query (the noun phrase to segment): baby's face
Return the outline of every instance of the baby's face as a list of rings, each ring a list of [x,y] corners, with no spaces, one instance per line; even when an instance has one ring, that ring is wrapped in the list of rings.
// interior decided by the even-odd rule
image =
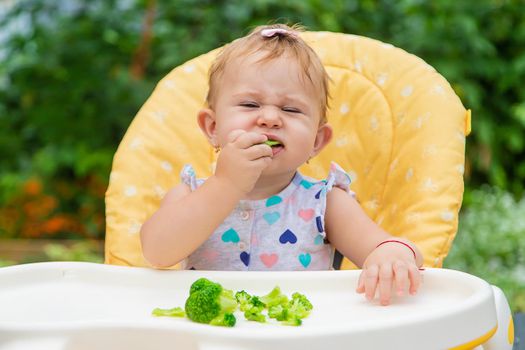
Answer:
[[[216,89],[216,99],[213,105],[216,117],[216,140],[222,147],[227,141],[227,136],[232,130],[239,129],[265,134],[271,140],[281,141],[282,145],[275,148],[272,164],[268,169],[293,171],[311,157],[320,121],[320,105],[318,95],[308,78],[303,76],[300,65],[292,59],[287,57],[280,57],[264,62],[256,62],[261,58],[261,54],[254,54],[246,58],[237,60],[228,65],[220,80],[220,84]]]

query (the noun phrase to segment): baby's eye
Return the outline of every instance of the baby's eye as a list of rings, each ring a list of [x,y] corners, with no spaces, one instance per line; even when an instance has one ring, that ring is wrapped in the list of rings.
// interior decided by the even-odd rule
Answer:
[[[301,113],[303,112],[299,109],[294,107],[283,107],[282,110],[289,113]]]
[[[240,103],[240,106],[250,108],[257,108],[260,106],[255,102],[251,102],[251,101],[249,102],[244,102]]]

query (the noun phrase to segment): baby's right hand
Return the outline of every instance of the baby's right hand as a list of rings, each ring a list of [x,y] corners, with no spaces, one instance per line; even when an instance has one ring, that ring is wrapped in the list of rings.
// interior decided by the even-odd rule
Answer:
[[[251,192],[262,172],[272,161],[272,148],[264,143],[268,138],[264,135],[253,132],[247,132],[243,130],[232,130],[228,136],[228,141],[223,147],[218,158],[215,172],[215,176],[219,179],[227,181],[232,185],[240,190],[243,195]]]

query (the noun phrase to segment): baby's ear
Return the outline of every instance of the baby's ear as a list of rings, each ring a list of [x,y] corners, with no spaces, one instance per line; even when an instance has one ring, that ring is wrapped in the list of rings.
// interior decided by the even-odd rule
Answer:
[[[197,116],[198,124],[200,128],[209,141],[214,147],[217,146],[215,133],[216,131],[216,127],[215,112],[208,108],[204,108],[199,111]]]
[[[326,123],[322,125],[318,128],[318,129],[311,156],[312,157],[316,156],[330,141],[332,139],[333,131],[332,127],[328,124]]]

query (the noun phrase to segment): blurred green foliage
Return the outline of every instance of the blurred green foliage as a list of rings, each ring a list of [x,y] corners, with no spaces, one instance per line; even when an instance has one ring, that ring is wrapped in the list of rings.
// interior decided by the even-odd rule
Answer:
[[[100,254],[96,246],[91,241],[80,241],[68,246],[57,243],[49,244],[44,247],[44,261],[81,261],[99,263],[103,263],[103,258]],[[39,259],[35,259],[35,261],[42,261]]]
[[[525,198],[517,201],[509,194],[497,188],[483,187],[483,189],[473,191],[469,194],[471,204],[462,214],[458,234],[449,255],[445,260],[444,267],[465,271],[480,277],[504,290],[513,310],[525,312],[525,239]]]
[[[103,257],[100,251],[100,247],[96,242],[87,240],[81,241],[71,241],[70,244],[60,243],[48,243],[43,245],[41,253],[36,253],[26,254],[14,260],[12,259],[4,259],[0,256],[0,267],[13,265],[46,261],[75,261],[99,263],[103,263]]]
[[[517,198],[523,195],[525,180],[524,150],[525,146],[525,90],[521,87],[525,76],[525,10],[522,0],[437,1],[395,0],[183,0],[165,1],[143,0],[18,0],[0,18],[0,209],[0,237],[104,238],[104,196],[113,154],[127,127],[158,81],[173,68],[186,61],[243,35],[255,26],[276,20],[304,24],[309,30],[346,32],[370,37],[391,43],[424,59],[446,77],[467,108],[473,109],[473,134],[468,138],[466,171],[467,183],[466,208],[480,206],[471,190],[486,182],[507,191]],[[517,240],[517,229],[494,227],[490,234],[501,232]],[[462,230],[458,236],[459,247],[464,247],[465,235]],[[489,257],[495,251],[479,251]]]

